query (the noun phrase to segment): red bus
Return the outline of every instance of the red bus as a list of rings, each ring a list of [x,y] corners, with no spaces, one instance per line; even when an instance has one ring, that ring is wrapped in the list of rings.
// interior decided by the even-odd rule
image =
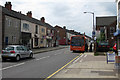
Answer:
[[[85,36],[83,35],[75,35],[77,36],[72,36],[70,42],[70,50],[74,52],[75,51],[80,51],[85,52]]]

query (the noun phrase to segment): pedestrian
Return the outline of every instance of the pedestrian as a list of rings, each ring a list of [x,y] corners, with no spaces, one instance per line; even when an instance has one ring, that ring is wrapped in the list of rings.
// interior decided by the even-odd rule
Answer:
[[[92,52],[92,42],[90,45],[90,50],[88,51]]]
[[[85,51],[88,52],[88,46],[86,42],[85,47]]]

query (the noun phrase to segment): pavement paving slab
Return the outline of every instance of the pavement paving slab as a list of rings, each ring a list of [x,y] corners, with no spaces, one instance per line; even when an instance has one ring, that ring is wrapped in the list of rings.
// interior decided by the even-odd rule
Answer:
[[[87,53],[89,52],[85,53],[84,53],[82,57],[81,57],[76,61],[71,64],[64,69],[54,76],[52,77],[55,78],[108,78],[113,79],[111,78],[115,79],[118,79],[118,74],[115,68],[115,64],[113,63],[109,63],[107,64],[106,60],[106,56],[94,56],[94,53],[90,52],[92,53]]]

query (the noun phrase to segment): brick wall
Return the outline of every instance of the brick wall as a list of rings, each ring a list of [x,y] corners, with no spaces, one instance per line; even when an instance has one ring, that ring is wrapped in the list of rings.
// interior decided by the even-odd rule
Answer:
[[[59,26],[55,26],[56,29],[58,34],[57,37],[58,35],[59,44],[61,45],[65,45],[66,43],[66,37],[67,33],[66,35],[66,29],[63,29],[63,28]]]

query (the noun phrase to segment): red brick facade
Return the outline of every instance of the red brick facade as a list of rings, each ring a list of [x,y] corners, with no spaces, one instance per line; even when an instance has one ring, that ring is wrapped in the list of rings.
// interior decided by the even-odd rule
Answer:
[[[66,34],[67,36],[66,32],[66,28],[65,27],[63,28],[59,26],[56,25],[55,28],[57,31],[57,40],[58,40],[60,45],[66,45],[67,43],[67,41]]]

